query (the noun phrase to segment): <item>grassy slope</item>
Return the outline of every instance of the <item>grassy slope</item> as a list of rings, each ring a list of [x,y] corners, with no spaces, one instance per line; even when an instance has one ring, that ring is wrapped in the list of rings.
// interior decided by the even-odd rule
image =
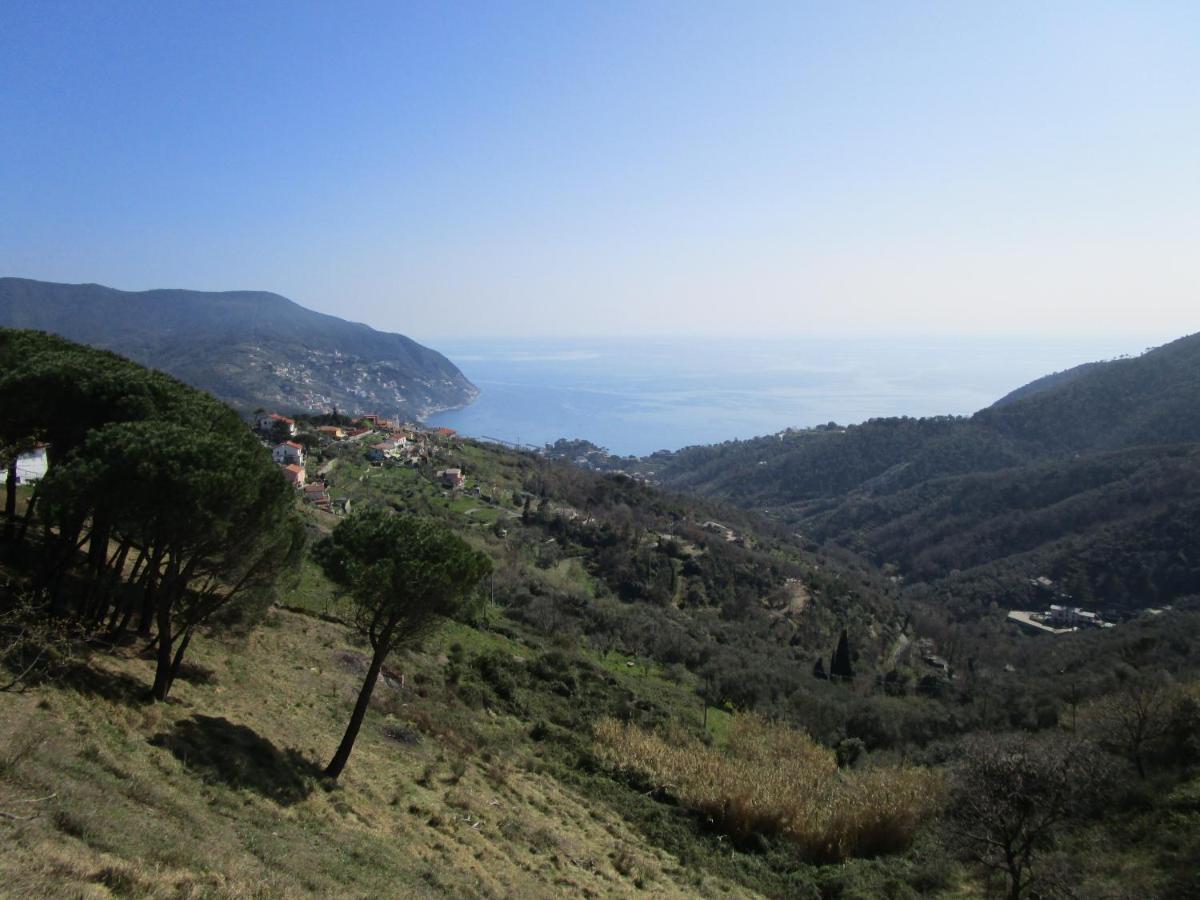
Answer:
[[[87,683],[0,697],[0,807],[38,813],[31,821],[5,822],[0,872],[7,896],[109,895],[190,896],[385,896],[451,893],[460,896],[552,896],[565,892],[602,896],[627,893],[637,883],[659,895],[744,894],[720,877],[682,869],[672,855],[651,846],[611,808],[572,790],[542,770],[541,747],[527,736],[525,724],[499,712],[447,706],[431,677],[445,661],[435,646],[398,662],[408,687],[379,686],[377,707],[363,731],[341,787],[330,790],[315,775],[335,747],[359,681],[345,627],[308,616],[276,610],[266,626],[243,642],[200,641],[193,661],[213,672],[207,683],[181,683],[173,703],[147,707],[137,699],[150,675],[150,663],[130,656],[97,656]],[[471,631],[474,642],[505,646],[505,638]],[[54,798],[33,805],[16,802],[52,793]],[[396,726],[402,741],[385,736],[387,725]]]

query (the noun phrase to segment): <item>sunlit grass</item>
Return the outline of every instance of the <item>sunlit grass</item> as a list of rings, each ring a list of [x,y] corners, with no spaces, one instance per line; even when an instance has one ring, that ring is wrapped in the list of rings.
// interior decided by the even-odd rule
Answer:
[[[926,770],[913,767],[884,767],[846,772],[838,769],[833,753],[804,734],[751,715],[735,715],[729,729],[726,748],[712,748],[678,727],[661,734],[611,719],[600,720],[595,729],[597,755],[611,764],[638,773],[689,807],[709,817],[736,840],[743,843],[755,835],[780,836],[795,845],[805,858],[819,862],[832,862],[907,849],[920,825],[935,812],[941,792],[938,778]]]

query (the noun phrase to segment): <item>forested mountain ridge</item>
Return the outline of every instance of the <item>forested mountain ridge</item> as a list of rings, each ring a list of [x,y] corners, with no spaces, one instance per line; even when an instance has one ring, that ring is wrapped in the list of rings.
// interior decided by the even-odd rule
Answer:
[[[289,410],[328,409],[331,405],[350,413],[379,411],[417,419],[429,411],[461,405],[475,397],[476,389],[446,357],[399,334],[380,332],[366,326],[309,310],[278,294],[251,291],[207,292],[184,290],[122,291],[94,284],[61,284],[17,278],[0,278],[0,326],[43,330],[118,353],[171,374],[222,399],[244,413],[260,406]]]
[[[975,414],[971,420],[1010,438],[1024,442],[1042,455],[1200,440],[1200,334],[1190,335],[1136,357],[1083,366],[1078,374],[1012,402],[990,407]]]
[[[1200,488],[1200,335],[1189,336],[1133,358],[1089,364],[1035,381],[970,417],[888,418],[843,428],[828,426],[654,456],[646,465],[664,485],[722,497],[778,515],[814,539],[847,546],[916,580],[936,582],[953,577],[957,589],[981,600],[1011,598],[1032,575],[1047,574],[1075,583],[1082,599],[1119,606],[1150,606],[1200,588],[1200,557],[1185,536],[1194,532]]]
[[[1073,381],[1099,366],[1106,365],[1102,362],[1091,362],[1040,377],[1010,392],[992,404],[991,408],[999,408],[1022,398],[1046,391]]]

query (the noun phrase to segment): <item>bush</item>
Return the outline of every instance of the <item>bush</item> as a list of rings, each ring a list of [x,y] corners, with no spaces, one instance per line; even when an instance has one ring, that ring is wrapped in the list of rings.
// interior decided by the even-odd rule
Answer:
[[[920,825],[936,811],[941,792],[940,781],[928,771],[912,767],[876,768],[858,772],[840,772],[834,754],[804,734],[751,715],[735,716],[726,751],[711,748],[676,726],[664,736],[608,718],[595,727],[597,756],[651,781],[654,787],[709,818],[743,847],[761,845],[763,837],[782,837],[813,862],[832,862],[907,849]]]
[[[498,652],[490,652],[475,658],[473,664],[489,689],[500,699],[506,702],[512,702],[516,697],[517,682],[514,674],[517,664],[510,655]]]
[[[856,765],[866,754],[865,744],[858,738],[846,738],[839,742],[835,749],[837,763],[839,768],[850,768]]]
[[[0,603],[8,607],[0,609],[0,691],[19,690],[54,678],[64,673],[77,662],[83,636],[80,629],[66,621],[47,617],[44,605],[23,595],[12,597],[0,597]]]

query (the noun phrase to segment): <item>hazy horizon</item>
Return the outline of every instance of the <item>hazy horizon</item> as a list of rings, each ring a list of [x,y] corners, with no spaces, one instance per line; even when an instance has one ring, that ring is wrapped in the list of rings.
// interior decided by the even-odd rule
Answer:
[[[456,338],[438,346],[482,392],[467,407],[433,415],[427,422],[451,427],[464,434],[538,446],[562,438],[585,438],[620,455],[743,439],[833,422],[849,425],[880,417],[970,415],[1033,380],[1083,363],[1140,352],[1145,347],[1131,348],[1130,337],[1001,338],[996,336],[897,338],[853,336],[846,338],[776,336],[768,340],[737,337],[679,338]]]
[[[421,333],[411,329],[402,331],[405,335],[438,351],[443,344],[495,342],[500,345],[516,341],[574,343],[631,341],[642,342],[715,341],[731,337],[739,341],[784,342],[809,339],[915,342],[932,339],[984,339],[1008,342],[1049,342],[1071,340],[1119,343],[1121,355],[1134,355],[1200,331],[1200,326],[1193,326],[1195,330],[1181,333],[1120,330],[1092,330],[1085,327],[1068,329],[1061,332],[1004,330],[972,331],[940,331],[933,329],[921,331],[874,331],[868,328],[810,331],[734,332],[680,330],[631,334],[595,332],[567,332],[552,334],[510,334],[461,331],[438,333]],[[104,283],[100,286],[127,292],[162,290],[197,290],[181,285],[161,285],[156,287],[131,289]],[[380,331],[401,331],[382,327],[375,323],[338,312],[336,308],[332,310],[315,310],[366,325]],[[261,287],[227,289],[233,291],[280,293]],[[40,280],[28,275],[0,272],[0,276]],[[295,297],[286,297],[303,306]]]

